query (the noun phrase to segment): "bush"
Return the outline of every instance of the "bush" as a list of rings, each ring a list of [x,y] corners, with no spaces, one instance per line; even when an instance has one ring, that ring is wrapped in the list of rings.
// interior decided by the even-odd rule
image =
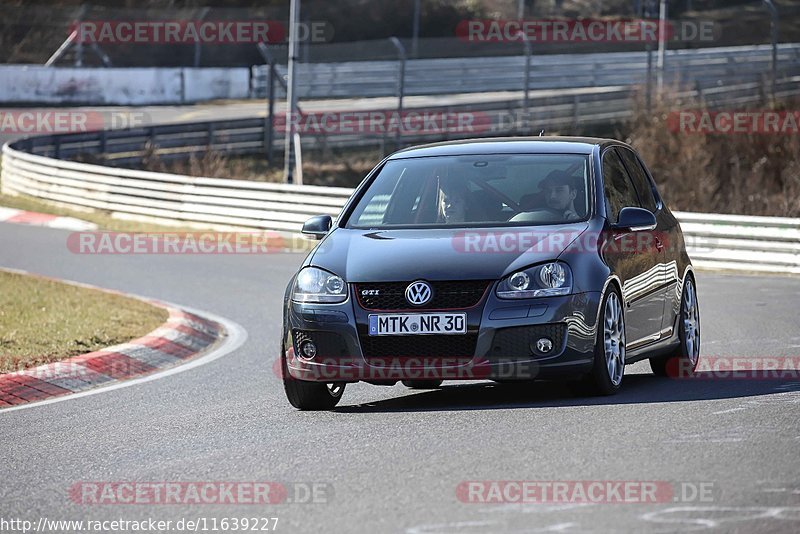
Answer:
[[[638,149],[651,170],[662,194],[671,207],[678,210],[753,215],[800,216],[800,135],[752,133],[728,135],[676,132],[669,127],[670,112],[682,110],[708,110],[702,101],[679,99],[674,92],[653,103],[652,111],[648,112],[642,98],[635,101],[635,115],[627,127],[627,141]],[[790,102],[776,104],[772,109],[798,109]]]

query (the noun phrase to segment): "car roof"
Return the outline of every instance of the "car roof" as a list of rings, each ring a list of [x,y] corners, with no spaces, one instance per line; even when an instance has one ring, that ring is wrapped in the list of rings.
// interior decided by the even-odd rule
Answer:
[[[458,140],[435,143],[410,147],[399,151],[392,154],[388,159],[397,159],[417,157],[464,155],[503,154],[522,153],[544,153],[579,154],[590,155],[596,146],[602,148],[611,145],[618,145],[629,146],[624,143],[616,140],[600,138],[548,136],[546,137],[501,137]]]

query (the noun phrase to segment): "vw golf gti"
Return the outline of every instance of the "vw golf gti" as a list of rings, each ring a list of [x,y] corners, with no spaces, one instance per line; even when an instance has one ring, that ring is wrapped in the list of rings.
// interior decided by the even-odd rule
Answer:
[[[664,203],[645,164],[630,146],[611,139],[543,137],[481,139],[433,144],[402,150],[382,160],[357,188],[334,223],[329,214],[307,220],[302,232],[320,240],[288,285],[285,296],[280,362],[285,389],[290,404],[299,409],[331,409],[339,402],[346,384],[359,381],[388,386],[401,381],[411,388],[437,388],[445,380],[533,381],[542,379],[567,381],[579,391],[610,396],[620,390],[626,365],[647,358],[655,374],[665,375],[676,369],[689,374],[695,371],[699,355],[699,311],[694,276],[679,223]]]

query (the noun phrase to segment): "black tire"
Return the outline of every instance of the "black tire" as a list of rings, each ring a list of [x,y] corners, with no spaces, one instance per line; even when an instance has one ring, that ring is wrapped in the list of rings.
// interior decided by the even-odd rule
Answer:
[[[416,379],[412,380],[403,380],[402,383],[405,386],[411,389],[435,389],[439,388],[442,384],[444,380],[419,380]]]
[[[682,291],[679,317],[678,322],[678,336],[681,343],[670,353],[649,359],[650,366],[655,376],[668,377],[689,377],[695,374],[699,361],[700,327],[699,308],[694,279],[689,275]],[[688,344],[688,337],[686,327],[688,317],[694,313],[694,319],[688,321],[696,336],[692,345]],[[695,309],[692,313],[687,297],[692,299]]]
[[[618,306],[619,316],[621,323],[622,342],[618,343],[622,361],[624,362],[625,351],[624,324],[624,307],[618,291],[614,286],[610,286],[601,304],[595,346],[593,367],[589,374],[580,382],[569,384],[570,390],[579,395],[585,394],[606,396],[615,394],[620,390],[624,373],[624,363],[619,373],[619,378],[617,382],[612,381],[610,369],[605,350],[606,326],[606,310],[610,300],[615,299]]]
[[[331,383],[311,382],[295,379],[289,374],[284,352],[282,349],[281,354],[283,382],[286,395],[291,405],[300,410],[316,411],[333,409],[338,403],[341,398],[345,388],[346,383]]]

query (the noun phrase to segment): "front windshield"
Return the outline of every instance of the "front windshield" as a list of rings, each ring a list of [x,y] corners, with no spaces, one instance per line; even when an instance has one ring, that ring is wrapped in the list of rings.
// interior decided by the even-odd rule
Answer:
[[[519,155],[515,154],[424,157],[392,160],[386,163],[355,207],[347,223],[348,228],[370,229],[424,227],[510,226],[560,224],[587,219],[589,211],[589,157],[584,155],[534,154]]]

